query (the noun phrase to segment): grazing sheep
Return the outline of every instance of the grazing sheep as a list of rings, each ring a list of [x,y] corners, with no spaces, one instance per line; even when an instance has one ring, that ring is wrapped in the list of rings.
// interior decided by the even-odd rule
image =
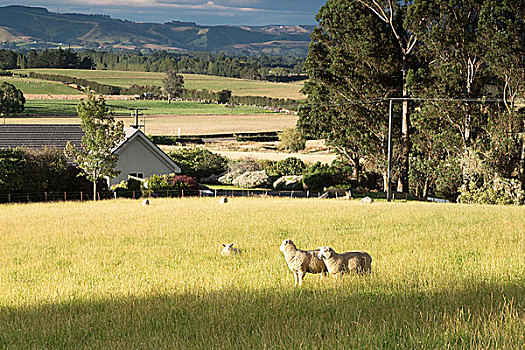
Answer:
[[[337,254],[331,247],[325,246],[319,248],[318,257],[324,261],[329,273],[334,275],[335,278],[337,275],[351,272],[362,273],[370,273],[372,260],[371,256],[367,252],[353,251]]]
[[[142,203],[143,206],[147,206],[150,205],[149,198],[148,200],[147,198],[143,200]]]
[[[221,255],[228,255],[241,254],[241,250],[233,247],[234,243],[226,243],[228,244],[223,244],[223,248],[221,252]]]
[[[228,202],[228,198],[226,197],[221,197],[219,201],[219,204],[224,204]]]
[[[360,201],[363,203],[369,204],[374,202],[373,198],[367,196],[365,197]]]
[[[283,253],[289,268],[294,274],[295,281],[295,285],[302,286],[302,281],[307,272],[314,274],[328,272],[327,268],[323,260],[319,259],[317,255],[320,250],[312,250],[306,251],[297,249],[293,241],[288,238],[281,243],[280,249]]]

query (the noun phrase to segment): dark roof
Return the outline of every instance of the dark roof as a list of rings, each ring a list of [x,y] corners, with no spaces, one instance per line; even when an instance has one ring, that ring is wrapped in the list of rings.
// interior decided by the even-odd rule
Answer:
[[[19,147],[34,148],[55,147],[60,149],[64,149],[68,141],[76,145],[80,145],[82,139],[83,133],[80,125],[34,125],[12,124],[0,125],[0,148],[15,148]]]

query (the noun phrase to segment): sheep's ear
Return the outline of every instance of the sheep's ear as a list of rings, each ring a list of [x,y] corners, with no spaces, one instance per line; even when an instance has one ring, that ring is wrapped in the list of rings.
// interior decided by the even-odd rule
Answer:
[[[222,244],[223,247],[226,247],[226,244]]]
[[[231,242],[230,247],[233,247],[234,243],[232,243]]]

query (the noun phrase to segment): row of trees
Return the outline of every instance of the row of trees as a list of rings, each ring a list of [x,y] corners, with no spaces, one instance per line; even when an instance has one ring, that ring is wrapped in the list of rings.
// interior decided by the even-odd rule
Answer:
[[[26,53],[6,49],[0,51],[0,70],[13,69],[41,68],[86,69],[163,72],[174,70],[184,73],[192,73],[239,78],[286,81],[301,78],[304,58],[272,56],[232,56],[221,53],[205,53],[179,54],[160,51],[149,54],[143,54],[139,52],[111,52],[87,50],[78,52],[68,49],[48,49],[40,51],[32,50]]]
[[[69,49],[65,50],[61,49],[46,49],[41,51],[32,50],[25,54],[18,51],[6,50],[0,50],[0,69],[4,70],[22,68],[48,68],[71,69],[93,69],[93,63],[90,57],[86,56],[81,57],[78,53]]]
[[[525,185],[525,116],[517,101],[525,96],[525,1],[468,0],[464,1],[415,0],[399,2],[392,0],[328,0],[316,16],[319,26],[314,30],[305,68],[310,78],[303,91],[308,94],[308,100],[300,109],[299,127],[308,134],[326,138],[354,167],[354,175],[358,176],[363,167],[386,175],[388,103],[378,102],[390,98],[401,98],[395,105],[395,176],[398,180],[397,190],[425,196],[432,195],[455,197],[459,188],[467,192],[472,186],[489,185],[496,177],[513,178]],[[501,103],[481,103],[468,100],[499,98]],[[414,101],[409,98],[426,99]]]

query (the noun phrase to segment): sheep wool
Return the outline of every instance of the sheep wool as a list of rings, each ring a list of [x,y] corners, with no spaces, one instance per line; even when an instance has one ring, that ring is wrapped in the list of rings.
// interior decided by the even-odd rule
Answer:
[[[295,285],[302,286],[302,281],[307,272],[314,274],[327,272],[327,268],[324,262],[317,255],[320,250],[310,250],[308,251],[297,249],[293,241],[288,238],[281,243],[280,249],[283,253],[286,261],[290,270],[294,273]]]
[[[370,273],[372,260],[371,256],[367,252],[351,251],[339,254],[334,251],[331,247],[325,246],[319,248],[318,257],[323,260],[330,274],[337,275],[351,272],[360,273]]]

